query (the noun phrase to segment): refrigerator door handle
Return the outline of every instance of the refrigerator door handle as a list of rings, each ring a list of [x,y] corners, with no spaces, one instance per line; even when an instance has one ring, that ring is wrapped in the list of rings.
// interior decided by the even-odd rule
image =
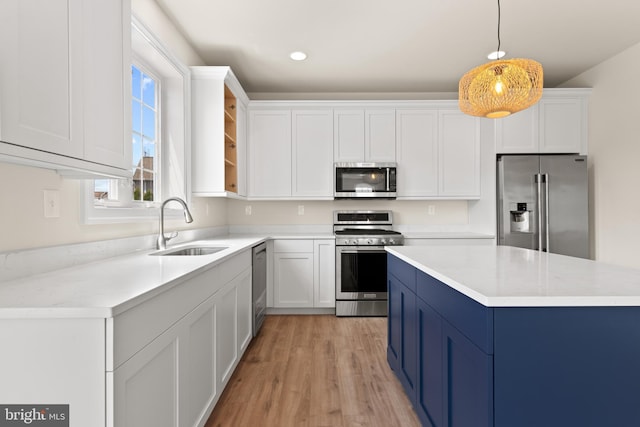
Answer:
[[[545,173],[543,176],[544,187],[545,197],[545,208],[544,212],[545,220],[545,252],[551,252],[550,244],[549,219],[549,175]]]
[[[538,250],[541,251],[543,250],[543,233],[542,226],[543,222],[542,201],[542,182],[543,178],[542,174],[534,174],[534,178],[536,185],[537,208],[536,217],[537,226],[538,242]]]

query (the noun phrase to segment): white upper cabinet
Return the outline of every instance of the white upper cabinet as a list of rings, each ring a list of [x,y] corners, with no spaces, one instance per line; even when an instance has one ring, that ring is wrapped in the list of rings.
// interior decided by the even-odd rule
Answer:
[[[333,113],[331,109],[311,110],[292,110],[292,197],[333,198]]]
[[[248,194],[250,198],[287,198],[291,196],[292,170],[292,144],[291,111],[287,109],[258,109],[249,111],[249,185]]]
[[[438,110],[412,109],[398,110],[396,114],[397,132],[396,143],[397,179],[398,197],[432,197],[438,195]]]
[[[539,103],[528,109],[496,121],[496,150],[498,154],[517,153],[574,153],[587,154],[588,149],[587,126],[587,107],[590,89],[545,89],[543,96]]]
[[[395,162],[395,140],[396,134],[395,109],[334,109],[334,162]]]
[[[439,195],[446,197],[480,198],[480,119],[464,114],[457,109],[455,110],[439,110],[439,136],[438,140],[439,162]]]
[[[0,153],[5,160],[54,168],[120,176],[131,176],[130,125],[131,8],[129,0],[107,1],[58,0],[54,1],[20,0],[3,0],[0,4],[0,57],[3,63],[0,78],[0,140]]]
[[[585,102],[580,97],[572,97],[570,98],[546,98],[541,100],[539,104],[539,151],[542,153],[560,153],[564,152],[573,153],[586,153],[582,146],[586,147],[586,110]]]
[[[197,196],[246,196],[246,140],[245,136],[247,96],[229,67],[191,66],[192,134],[192,193]]]
[[[534,153],[538,152],[538,104],[527,109],[500,119],[495,119],[498,149],[498,153]]]
[[[481,144],[480,119],[462,114],[452,103],[446,102],[432,103],[429,108],[413,109],[397,109],[397,128],[396,151],[398,168],[397,173],[398,199],[433,199],[442,198],[465,199],[476,199],[480,197],[480,174]]]
[[[360,162],[364,161],[364,131],[365,127],[364,120],[364,109],[356,109],[354,110],[334,110],[334,160],[337,162]]]

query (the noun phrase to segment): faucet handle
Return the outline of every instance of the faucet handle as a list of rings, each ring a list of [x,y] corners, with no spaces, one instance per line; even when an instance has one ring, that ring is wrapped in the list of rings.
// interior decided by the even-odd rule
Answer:
[[[165,237],[165,241],[168,241],[178,236],[178,232],[177,231],[173,231],[169,236],[163,236]]]

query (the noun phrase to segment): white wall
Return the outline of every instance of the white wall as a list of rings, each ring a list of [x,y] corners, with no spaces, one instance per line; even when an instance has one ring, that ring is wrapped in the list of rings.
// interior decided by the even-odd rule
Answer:
[[[31,248],[152,234],[157,233],[157,221],[129,224],[105,225],[84,225],[80,215],[82,182],[78,180],[63,179],[53,171],[0,163],[0,241],[0,252]],[[132,11],[166,46],[180,61],[187,65],[202,65],[203,61],[171,23],[153,0],[132,0]],[[170,229],[178,229],[209,227],[226,224],[226,201],[219,199],[193,199],[191,207],[195,223],[187,225],[182,221],[171,221],[168,225]],[[43,193],[44,189],[60,191],[60,218],[44,218],[43,205]]]
[[[566,87],[593,87],[589,105],[589,155],[592,237],[595,259],[610,263],[640,268],[640,79],[640,44],[637,44],[563,84]]]

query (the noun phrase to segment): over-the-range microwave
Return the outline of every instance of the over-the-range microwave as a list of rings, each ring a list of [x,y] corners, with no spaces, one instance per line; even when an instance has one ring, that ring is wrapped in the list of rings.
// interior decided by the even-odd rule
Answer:
[[[334,198],[339,199],[368,198],[381,198],[392,199],[396,198],[396,163],[388,162],[383,163],[334,163],[335,175],[335,185]]]

